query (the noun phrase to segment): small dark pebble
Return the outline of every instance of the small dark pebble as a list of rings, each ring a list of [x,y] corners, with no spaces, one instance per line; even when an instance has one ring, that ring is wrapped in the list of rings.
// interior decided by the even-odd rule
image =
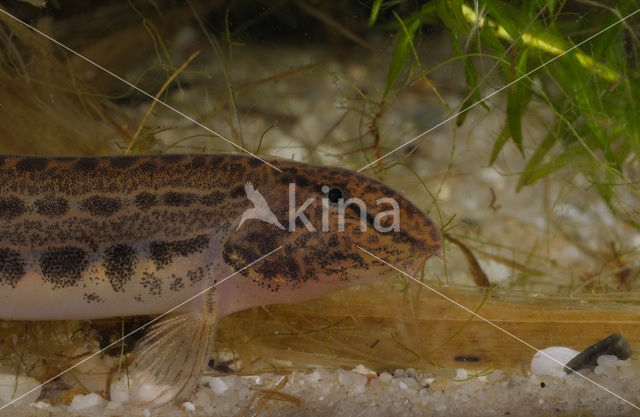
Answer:
[[[136,342],[142,338],[148,329],[146,326],[152,318],[149,316],[137,316],[121,320],[111,319],[90,322],[87,327],[96,332],[96,338],[99,342],[100,349],[110,356],[115,357],[120,357],[123,353],[126,354],[132,352]]]
[[[456,356],[454,357],[454,361],[461,362],[479,362],[480,360],[480,358],[476,356],[467,356],[459,355],[461,356]]]
[[[232,361],[225,361],[221,363],[216,363],[214,359],[210,359],[208,363],[208,366],[216,371],[216,372],[221,373],[231,373],[233,372],[231,368],[227,365],[230,365]]]
[[[541,388],[545,388],[546,384],[543,382],[540,383]]]
[[[564,370],[567,374],[587,368],[596,368],[598,357],[602,355],[614,355],[621,360],[626,360],[631,356],[632,350],[628,342],[619,334],[615,333],[591,346],[590,346],[572,359],[565,365]]]

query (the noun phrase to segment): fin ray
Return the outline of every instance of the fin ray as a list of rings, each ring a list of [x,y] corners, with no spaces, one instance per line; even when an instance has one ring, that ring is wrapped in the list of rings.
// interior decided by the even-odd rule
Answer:
[[[168,317],[153,325],[134,349],[134,359],[129,368],[129,397],[125,404],[134,407],[161,407],[170,403],[178,397],[190,395],[194,391],[211,355],[213,348],[216,324],[215,317],[209,314],[190,312]]]

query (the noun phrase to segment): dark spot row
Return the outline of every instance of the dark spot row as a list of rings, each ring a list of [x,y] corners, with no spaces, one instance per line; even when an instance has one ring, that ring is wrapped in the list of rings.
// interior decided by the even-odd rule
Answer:
[[[74,161],[73,168],[79,171],[86,172],[97,169],[101,161],[106,161],[111,168],[120,170],[129,169],[137,163],[143,160],[147,163],[151,163],[155,166],[159,166],[159,162],[167,164],[182,164],[187,163],[193,167],[199,167],[205,165],[207,161],[207,155],[202,155],[198,154],[194,155],[167,154],[154,157],[142,156],[117,156],[104,158],[96,157],[66,158],[54,158],[38,156],[30,156],[20,159],[15,165],[15,170],[23,172],[33,172],[42,171],[46,169],[51,161],[58,161],[69,160]],[[4,164],[6,157],[0,160],[0,167]]]
[[[219,205],[227,195],[220,191],[214,191],[202,196],[192,193],[167,192],[159,196],[146,192],[139,193],[135,197],[134,203],[139,209],[146,210],[159,205],[171,207],[186,207],[198,203],[211,207]],[[80,209],[87,212],[96,217],[111,217],[126,205],[118,198],[95,195],[80,201]],[[48,217],[57,217],[65,215],[70,207],[69,201],[59,197],[49,197],[36,200],[33,208],[36,213]],[[0,198],[0,221],[13,219],[26,213],[29,209],[28,205],[21,199],[14,196]]]
[[[39,199],[34,202],[35,211],[39,214],[49,217],[53,217],[63,215],[67,212],[69,206],[67,200],[60,198],[49,198],[45,199]],[[0,197],[0,221],[5,220],[10,220],[27,212],[28,208],[24,201],[14,196],[8,197]]]
[[[151,257],[157,268],[161,268],[170,264],[174,256],[188,256],[192,254],[201,252],[208,247],[210,240],[207,235],[200,235],[191,239],[172,241],[162,241],[152,242],[150,245],[150,251]]]
[[[214,191],[202,196],[193,193],[183,192],[167,192],[159,196],[148,192],[142,192],[136,195],[134,200],[137,207],[142,210],[149,209],[156,206],[163,205],[169,207],[187,207],[193,204],[199,203],[208,206],[216,206],[223,202],[226,196],[226,194],[220,191]]]
[[[43,280],[52,285],[54,289],[72,287],[76,286],[89,266],[89,253],[84,249],[72,246],[50,248],[43,252],[38,260]],[[126,284],[133,278],[139,257],[135,247],[125,244],[117,244],[106,247],[103,254],[102,265],[106,276],[115,292],[124,292]],[[152,258],[158,268],[164,267],[172,262],[174,256],[187,256],[201,251],[208,247],[209,239],[205,234],[192,239],[151,243],[150,250]],[[7,285],[13,287],[26,275],[26,263],[20,251],[8,248],[0,248],[0,285]],[[142,285],[148,287],[151,295],[159,295],[161,291],[160,283],[153,277],[143,277]],[[185,286],[177,282],[173,287],[180,289]]]
[[[99,196],[92,196],[83,200],[80,204],[80,208],[90,213],[95,216],[100,216],[107,217],[112,215],[122,208],[123,205],[119,199]],[[69,203],[67,199],[56,197],[49,197],[34,201],[34,209],[36,213],[48,217],[56,217],[64,215],[69,211]],[[14,196],[8,197],[0,197],[0,221],[13,219],[22,215],[28,211],[28,206],[24,201]]]

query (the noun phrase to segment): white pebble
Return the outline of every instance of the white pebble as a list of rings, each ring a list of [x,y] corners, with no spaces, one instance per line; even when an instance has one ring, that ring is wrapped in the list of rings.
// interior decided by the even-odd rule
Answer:
[[[340,369],[337,371],[338,375],[338,379],[340,383],[344,386],[349,387],[353,385],[355,377],[355,375],[350,371]]]
[[[382,372],[379,377],[379,380],[383,383],[388,383],[393,380],[393,376],[387,372]]]
[[[598,367],[602,367],[604,368],[608,367],[612,367],[616,365],[618,361],[618,358],[614,355],[600,355],[597,359],[597,363]]]
[[[18,376],[16,381],[16,376],[13,374],[0,374],[0,405],[8,403],[32,390],[34,391],[26,395],[15,403],[29,404],[35,402],[40,395],[41,391],[40,383],[36,379],[25,376]]]
[[[127,384],[123,379],[119,379],[119,380],[111,384],[110,390],[110,394],[111,402],[114,403],[114,408],[116,403],[123,403],[129,399],[129,392]]]
[[[228,390],[228,385],[224,382],[223,377],[204,377],[203,379],[216,394],[219,395],[223,394],[224,392]]]
[[[82,410],[94,407],[103,407],[106,405],[107,401],[99,395],[95,393],[91,393],[86,395],[75,395],[68,409],[73,412]]]
[[[314,383],[318,382],[321,378],[321,377],[320,373],[316,370],[306,376],[308,381]]]
[[[364,375],[374,375],[375,377],[376,373],[372,370],[367,368],[361,364],[359,364],[352,370],[355,372]]]
[[[355,394],[360,394],[366,391],[366,389],[367,377],[362,375],[356,374],[355,373],[354,383],[352,387],[350,389],[351,392]]]
[[[166,385],[159,385],[147,383],[137,383],[135,377],[130,379],[125,374],[115,382],[111,384],[110,393],[111,403],[107,406],[110,408],[118,408],[119,404],[132,400],[138,403],[147,403],[156,401],[160,398],[165,397],[170,390],[170,387]]]
[[[195,411],[195,407],[193,403],[189,402],[184,402],[181,406],[184,410],[189,411]]]
[[[51,404],[48,403],[43,401],[39,401],[34,403],[33,402],[33,407],[40,409],[43,409],[51,407]]]
[[[620,377],[622,369],[630,366],[628,361],[619,360],[616,356],[612,355],[600,355],[597,360],[597,366],[594,370],[596,374],[605,374],[611,377]]]
[[[546,375],[563,378],[567,375],[564,371],[564,365],[570,361],[574,357],[579,354],[579,352],[566,347],[548,347],[535,354],[531,364],[531,371],[533,375]]]

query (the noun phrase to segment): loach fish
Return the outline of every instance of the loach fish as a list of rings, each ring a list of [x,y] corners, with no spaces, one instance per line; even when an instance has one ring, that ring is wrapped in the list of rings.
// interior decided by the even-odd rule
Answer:
[[[164,313],[197,294],[202,293],[150,327],[135,348],[133,363],[129,366],[130,390],[129,405],[158,407],[192,394],[213,350],[216,321],[221,317],[253,306],[278,303],[294,303],[357,284],[375,281],[393,272],[391,268],[360,250],[357,245],[411,274],[423,266],[427,258],[439,252],[442,242],[437,226],[415,206],[381,182],[348,170],[281,160],[267,160],[281,172],[257,159],[246,155],[167,154],[146,156],[78,157],[0,156],[0,319],[17,320],[87,319]]]

